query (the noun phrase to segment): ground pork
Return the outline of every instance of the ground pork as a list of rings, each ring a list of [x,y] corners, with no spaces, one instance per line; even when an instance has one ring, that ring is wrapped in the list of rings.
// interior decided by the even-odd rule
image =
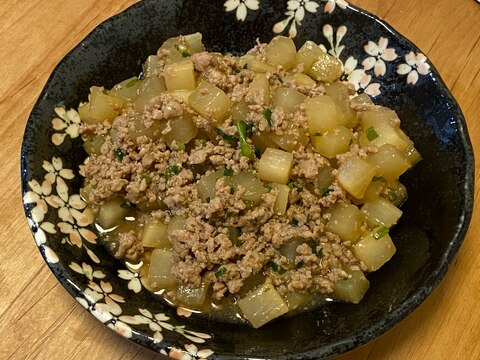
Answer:
[[[142,245],[135,232],[134,230],[124,233],[120,233],[118,237],[118,248],[114,256],[120,259],[124,259],[133,263],[137,263],[141,258],[144,252],[144,249]]]
[[[177,283],[195,288],[209,283],[213,299],[219,300],[228,295],[244,292],[250,278],[261,275],[283,294],[293,291],[331,293],[333,283],[346,275],[344,269],[366,269],[350,252],[350,243],[341,241],[338,236],[324,230],[329,217],[328,208],[339,201],[349,201],[347,193],[335,179],[327,190],[319,189],[316,182],[320,169],[328,166],[337,167],[348,156],[366,157],[377,148],[359,148],[357,132],[348,153],[329,160],[317,153],[310,143],[304,104],[289,109],[273,97],[277,90],[290,86],[306,96],[318,96],[326,93],[323,85],[297,85],[292,81],[283,81],[284,77],[304,70],[302,65],[295,67],[293,72],[287,72],[279,66],[264,74],[270,85],[269,93],[260,93],[248,90],[255,74],[239,58],[199,52],[190,57],[198,79],[203,79],[218,87],[235,103],[239,103],[236,114],[231,108],[222,121],[213,118],[212,113],[198,114],[183,101],[166,92],[154,97],[140,112],[132,105],[128,106],[111,122],[81,125],[80,132],[83,138],[102,137],[103,143],[98,151],[91,153],[81,169],[88,186],[87,201],[95,213],[108,201],[121,198],[130,203],[130,213],[142,225],[153,219],[168,225],[175,219],[184,219],[184,227],[168,231],[174,259],[172,273]],[[265,181],[263,194],[254,201],[247,200],[249,189],[235,183],[234,176],[247,171],[258,177],[259,158],[265,144],[270,147],[282,146],[293,153],[293,165],[290,176],[288,202],[285,214],[274,213],[278,191]],[[148,259],[151,249],[144,249],[140,240],[141,231],[118,232],[116,257],[132,262]],[[179,117],[191,117],[196,136],[185,140],[171,139],[173,125]],[[198,186],[199,179],[218,172],[223,173],[213,182],[213,196],[204,199]],[[244,156],[238,127],[240,119],[250,126],[245,143],[257,156]],[[251,60],[266,61],[265,45],[258,42],[248,54]],[[172,50],[163,47],[157,52],[161,70]],[[283,251],[290,246],[296,251],[287,257]],[[175,301],[175,291],[170,291],[168,296]],[[186,45],[185,38],[179,37],[179,44]],[[363,112],[368,106],[355,108]]]

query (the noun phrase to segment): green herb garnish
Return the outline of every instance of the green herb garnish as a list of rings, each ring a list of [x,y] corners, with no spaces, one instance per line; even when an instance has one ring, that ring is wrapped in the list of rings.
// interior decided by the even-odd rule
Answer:
[[[389,191],[387,195],[389,200],[392,202],[396,201],[397,199],[398,201],[398,196],[395,192],[391,191]]]
[[[331,191],[332,193],[333,189],[329,188],[323,188],[321,191],[321,196],[324,197],[328,196]]]
[[[187,146],[183,143],[178,143],[176,144],[177,146],[178,151],[185,151],[186,147]]]
[[[295,267],[296,269],[300,269],[300,268],[304,267],[304,263],[301,261],[297,263],[296,262]]]
[[[291,189],[289,190],[293,190],[295,187],[299,193],[300,192],[303,190],[303,187],[302,187],[293,181],[292,181],[287,184],[287,186]]]
[[[246,133],[247,137],[251,138],[253,135],[253,123],[246,123]]]
[[[235,143],[237,141],[237,137],[236,137],[233,135],[227,134],[220,129],[216,127],[214,130],[216,133],[218,135],[225,141],[231,144]]]
[[[294,218],[292,218],[292,221],[291,219],[290,223],[293,227],[297,227],[299,226],[299,222],[298,219]]]
[[[321,136],[324,134],[321,132],[315,132],[311,134],[314,136]]]
[[[353,140],[352,137],[349,141],[349,145],[348,143],[349,146],[353,144]]]
[[[207,203],[210,203],[211,199],[212,198],[208,197],[205,199]]]
[[[264,118],[265,118],[269,125],[270,126],[272,126],[271,115],[272,117],[272,112],[270,108],[264,108],[263,113]]]
[[[164,176],[165,176],[165,180],[168,181],[172,176],[177,175],[181,172],[182,168],[177,165],[171,165],[166,168]]]
[[[126,201],[124,202],[120,205],[121,208],[129,210],[133,209],[137,206],[129,201]]]
[[[122,161],[126,154],[122,149],[118,149],[116,150],[115,151],[115,156],[118,161]]]
[[[240,120],[237,124],[237,128],[239,132],[240,144],[241,151],[242,155],[243,155],[249,158],[253,158],[254,156],[253,150],[247,141],[247,127],[246,123],[242,120]]]
[[[139,80],[138,78],[135,78],[131,80],[124,85],[128,88],[129,88],[134,86]]]
[[[374,176],[372,180],[373,181],[375,182],[378,181],[386,182],[386,179],[382,176]]]
[[[285,269],[284,269],[276,263],[274,261],[270,260],[266,263],[266,267],[270,269],[274,272],[279,274],[283,274],[285,271]]]
[[[174,46],[176,50],[180,52],[182,56],[183,57],[187,57],[191,55],[186,46],[182,44],[175,44]]]
[[[143,180],[144,178],[147,184],[151,183],[152,179],[152,177],[148,175],[144,175],[143,178]]]
[[[242,70],[236,66],[235,66],[233,68],[232,66],[232,70],[236,73],[238,73]]]
[[[232,169],[227,168],[225,169],[224,170],[223,175],[226,176],[233,176],[234,172]]]
[[[307,243],[308,245],[311,249],[313,254],[317,256],[317,257],[321,257],[323,253],[322,250],[322,249],[316,242],[312,241],[311,241]]]
[[[369,127],[366,131],[366,136],[369,141],[373,141],[375,139],[379,137],[379,135],[373,127]]]
[[[202,147],[206,146],[207,142],[207,140],[203,139],[196,139],[195,141],[195,145],[198,147]]]
[[[223,266],[219,268],[214,274],[216,278],[219,278],[227,272],[227,269]]]
[[[243,199],[242,201],[243,201],[247,208],[252,208],[255,204],[255,202],[251,200],[247,200]]]
[[[248,63],[246,63],[243,65],[243,69],[248,69]]]
[[[389,228],[383,226],[379,228],[373,233],[372,232],[372,237],[376,240],[378,240],[382,238],[384,236],[389,233]]]

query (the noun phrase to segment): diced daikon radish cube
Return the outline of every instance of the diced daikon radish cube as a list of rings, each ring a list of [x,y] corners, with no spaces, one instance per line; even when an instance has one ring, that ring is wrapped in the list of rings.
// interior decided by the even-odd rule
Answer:
[[[388,261],[392,258],[396,251],[396,248],[391,238],[388,233],[388,229],[384,227],[380,227],[375,229],[374,229],[372,233],[365,236],[353,246],[353,252],[356,258],[363,262],[367,267],[369,271],[376,271]]]
[[[247,294],[246,296],[238,301],[238,305],[241,310],[244,317],[251,323],[254,328],[258,328],[270,321],[288,312],[288,307],[282,297],[274,287],[270,284],[265,283]]]
[[[293,154],[279,149],[267,148],[262,155],[259,162],[258,167],[259,178],[264,181],[269,182],[275,182],[281,184],[287,184],[289,180],[290,174],[293,164]]]
[[[376,168],[365,160],[355,156],[353,156],[344,160],[338,169],[337,179],[344,188],[352,195],[357,198],[362,198],[372,179],[376,172]]]

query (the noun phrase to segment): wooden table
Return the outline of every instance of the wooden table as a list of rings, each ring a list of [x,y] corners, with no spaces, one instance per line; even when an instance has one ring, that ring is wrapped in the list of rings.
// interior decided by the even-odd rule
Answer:
[[[2,248],[0,255],[0,359],[151,359],[161,357],[124,339],[106,328],[83,309],[58,283],[44,262],[36,248],[23,214],[20,191],[19,157],[23,131],[29,114],[48,76],[60,59],[100,22],[132,5],[135,0],[23,0],[1,0],[0,5],[0,156],[1,162],[0,181],[2,185],[0,213],[0,232],[2,236]],[[470,229],[459,253],[448,274],[439,287],[415,312],[384,336],[340,358],[344,360],[385,359],[480,359],[480,284],[478,272],[480,268],[479,215],[477,201]],[[480,5],[473,0],[355,0],[352,2],[383,18],[420,48],[434,64],[460,104],[467,120],[471,139],[476,150],[480,144]],[[480,184],[476,173],[476,193]]]

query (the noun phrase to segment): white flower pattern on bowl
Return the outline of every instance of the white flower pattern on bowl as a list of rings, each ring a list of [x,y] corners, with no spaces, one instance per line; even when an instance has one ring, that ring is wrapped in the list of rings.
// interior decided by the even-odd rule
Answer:
[[[405,55],[405,59],[406,63],[400,64],[397,69],[397,73],[400,75],[408,75],[406,80],[407,84],[415,85],[419,79],[419,75],[427,75],[430,71],[430,65],[426,61],[428,60],[424,54],[420,53],[415,54],[415,53],[411,51]]]
[[[236,16],[237,20],[242,21],[246,20],[248,10],[255,11],[259,9],[259,0],[228,0],[224,3],[225,11],[230,12],[236,10]]]
[[[396,59],[397,55],[394,48],[387,48],[388,44],[388,38],[381,37],[378,42],[378,44],[370,40],[364,47],[365,52],[370,55],[370,56],[363,60],[362,64],[365,70],[369,70],[374,69],[374,73],[377,77],[385,75],[386,71],[386,66],[385,61],[392,61]]]

